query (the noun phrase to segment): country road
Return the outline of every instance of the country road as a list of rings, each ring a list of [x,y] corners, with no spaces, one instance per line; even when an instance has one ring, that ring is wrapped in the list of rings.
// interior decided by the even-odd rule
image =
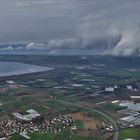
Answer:
[[[119,138],[119,129],[117,123],[112,119],[113,118],[103,112],[100,111],[96,109],[91,109],[90,107],[84,106],[83,106],[80,104],[73,103],[61,100],[54,100],[65,104],[66,104],[78,107],[90,110],[94,112],[96,112],[103,116],[111,122],[114,128],[114,134],[112,140],[118,140]]]

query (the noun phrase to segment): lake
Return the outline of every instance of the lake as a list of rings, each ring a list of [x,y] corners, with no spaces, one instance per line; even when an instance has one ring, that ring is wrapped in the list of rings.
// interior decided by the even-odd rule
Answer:
[[[53,69],[53,68],[41,66],[32,65],[28,64],[25,64],[17,62],[0,62],[0,76],[7,76],[18,75],[31,73],[40,72],[48,71]]]

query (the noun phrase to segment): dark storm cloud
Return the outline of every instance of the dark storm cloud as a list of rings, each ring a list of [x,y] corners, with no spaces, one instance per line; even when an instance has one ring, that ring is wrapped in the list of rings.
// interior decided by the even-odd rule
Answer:
[[[139,53],[140,49],[139,42],[140,34],[140,22],[139,18],[140,8],[140,2],[136,0],[0,0],[0,43],[21,42],[46,42],[44,43],[30,43],[25,47],[27,50],[32,49],[47,49],[47,51],[54,53],[60,52],[60,50],[76,50],[80,50],[92,52],[91,50],[99,50],[102,54],[123,55],[129,55]],[[11,46],[4,49],[12,50]]]

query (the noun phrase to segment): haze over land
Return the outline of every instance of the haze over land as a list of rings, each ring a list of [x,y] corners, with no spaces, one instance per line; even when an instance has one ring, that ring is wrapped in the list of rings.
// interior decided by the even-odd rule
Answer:
[[[140,52],[140,21],[139,17],[140,9],[140,1],[134,0],[68,0],[5,0],[1,0],[0,5],[0,32],[1,30],[0,39],[0,44],[2,44],[0,48],[1,52],[14,52],[12,51],[28,53],[35,50],[48,54],[104,54],[117,55],[128,56],[137,54],[138,56]],[[17,43],[20,45],[12,45]],[[7,46],[3,46],[4,43]]]

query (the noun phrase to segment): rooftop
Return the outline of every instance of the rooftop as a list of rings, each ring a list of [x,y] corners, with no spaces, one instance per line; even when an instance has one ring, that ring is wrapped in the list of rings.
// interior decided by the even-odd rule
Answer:
[[[25,111],[30,114],[23,115],[17,112],[13,113],[13,114],[16,118],[21,120],[30,121],[35,118],[40,116],[40,114],[36,111],[32,109]]]
[[[129,96],[133,99],[140,99],[140,96]]]
[[[128,122],[128,123],[133,121],[137,118],[133,116],[127,116],[120,119],[122,121]]]
[[[136,105],[134,102],[130,101],[121,101],[121,103],[119,105],[121,106],[128,107],[129,110],[138,111],[139,113],[140,109],[140,103],[136,103]]]
[[[123,139],[126,140],[134,140],[136,139],[126,138],[128,139]]]

